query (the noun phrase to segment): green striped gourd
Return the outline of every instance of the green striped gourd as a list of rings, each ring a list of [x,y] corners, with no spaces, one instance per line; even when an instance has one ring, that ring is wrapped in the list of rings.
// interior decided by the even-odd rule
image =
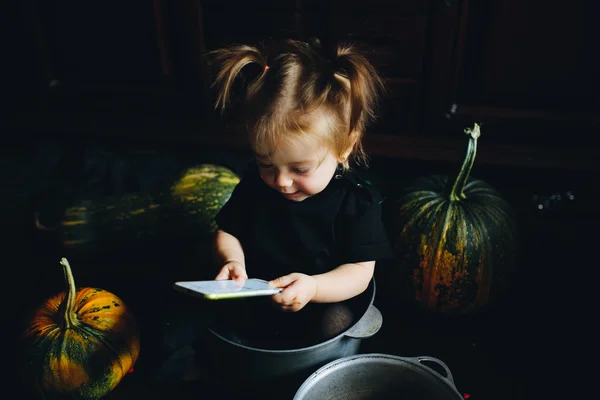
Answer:
[[[179,179],[172,185],[165,201],[169,207],[165,212],[171,214],[167,217],[170,224],[174,224],[174,231],[182,233],[187,237],[194,239],[197,235],[204,236],[212,234],[216,229],[215,216],[229,199],[235,187],[240,181],[239,177],[231,170],[223,166],[211,164],[202,164],[190,168],[184,171]]]
[[[74,250],[79,249],[87,251],[107,243],[129,243],[133,241],[140,241],[156,237],[157,233],[156,227],[160,217],[160,205],[152,196],[140,194],[127,194],[122,196],[113,196],[92,200],[82,200],[76,204],[66,209],[58,227],[62,247],[67,250]]]
[[[391,203],[390,217],[386,222],[396,250],[399,270],[408,279],[411,302],[422,310],[450,315],[465,314],[478,311],[489,305],[507,286],[516,263],[516,227],[512,208],[499,193],[482,180],[473,179],[469,177],[476,156],[477,140],[480,135],[480,127],[476,123],[474,128],[465,130],[469,137],[468,147],[464,161],[456,179],[452,180],[445,176],[438,175],[419,178],[395,201]]]

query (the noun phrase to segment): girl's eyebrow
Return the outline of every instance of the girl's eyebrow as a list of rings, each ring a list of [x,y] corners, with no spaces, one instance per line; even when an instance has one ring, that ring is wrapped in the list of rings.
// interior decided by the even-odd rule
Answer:
[[[255,157],[258,159],[267,160],[269,159],[269,155],[255,153]]]
[[[314,159],[308,159],[310,160],[307,160],[295,161],[288,164],[290,165],[308,164],[314,162]],[[255,154],[255,157],[260,160],[270,161],[270,159],[268,155]]]
[[[298,161],[289,163],[290,165],[307,164],[314,162],[314,160],[301,160],[303,161]]]

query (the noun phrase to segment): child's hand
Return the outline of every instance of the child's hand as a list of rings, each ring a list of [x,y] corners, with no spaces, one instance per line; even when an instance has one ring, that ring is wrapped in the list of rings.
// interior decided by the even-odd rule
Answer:
[[[269,285],[285,289],[273,296],[273,300],[282,310],[296,312],[303,308],[306,304],[312,300],[316,293],[317,287],[316,280],[311,276],[299,273],[294,273],[280,277],[269,282]]]
[[[247,280],[248,278],[244,265],[240,261],[232,260],[225,264],[221,269],[218,274],[215,278],[215,280],[227,280],[232,279],[239,282]]]

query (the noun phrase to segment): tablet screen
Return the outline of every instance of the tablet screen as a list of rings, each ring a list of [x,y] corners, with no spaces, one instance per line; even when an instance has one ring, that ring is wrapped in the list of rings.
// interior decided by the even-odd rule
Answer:
[[[249,279],[244,282],[238,282],[231,280],[194,281],[175,282],[174,288],[178,290],[193,294],[198,294],[208,298],[216,298],[241,297],[276,294],[282,290],[281,288],[275,288],[268,285],[267,281],[259,279]]]

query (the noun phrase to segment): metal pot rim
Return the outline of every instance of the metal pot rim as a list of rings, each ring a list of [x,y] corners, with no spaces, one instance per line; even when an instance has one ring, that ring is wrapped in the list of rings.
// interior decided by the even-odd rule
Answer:
[[[344,366],[350,364],[356,360],[376,359],[389,360],[400,363],[412,364],[417,367],[425,373],[447,386],[457,397],[458,400],[464,398],[457,389],[451,372],[447,365],[442,361],[436,358],[428,356],[412,357],[404,357],[391,354],[379,353],[367,353],[365,354],[357,354],[340,358],[332,361],[324,365],[311,374],[302,384],[298,389],[294,397],[294,400],[301,398],[310,387],[321,380],[321,376],[330,371]],[[447,376],[443,376],[436,371],[426,365],[422,364],[422,361],[431,361],[442,367],[445,371]]]
[[[330,344],[342,340],[346,335],[350,331],[359,324],[373,305],[375,299],[376,289],[375,279],[373,276],[369,286],[372,286],[372,291],[370,300],[368,305],[360,319],[348,329],[337,336],[323,342],[306,347],[291,349],[266,349],[248,346],[234,342],[226,338],[211,328],[208,329],[210,333],[222,340],[234,346],[248,350],[269,354],[295,354],[313,351],[318,348],[325,347]]]
[[[317,348],[326,346],[327,344],[335,342],[341,340],[345,336],[346,336],[344,331],[339,335],[328,340],[311,346],[293,349],[266,349],[254,347],[247,346],[239,343],[234,342],[226,338],[218,333],[212,329],[208,329],[211,333],[220,339],[236,347],[237,347],[256,352],[268,353],[273,354],[273,353],[280,354],[292,354],[306,352],[311,351]]]

